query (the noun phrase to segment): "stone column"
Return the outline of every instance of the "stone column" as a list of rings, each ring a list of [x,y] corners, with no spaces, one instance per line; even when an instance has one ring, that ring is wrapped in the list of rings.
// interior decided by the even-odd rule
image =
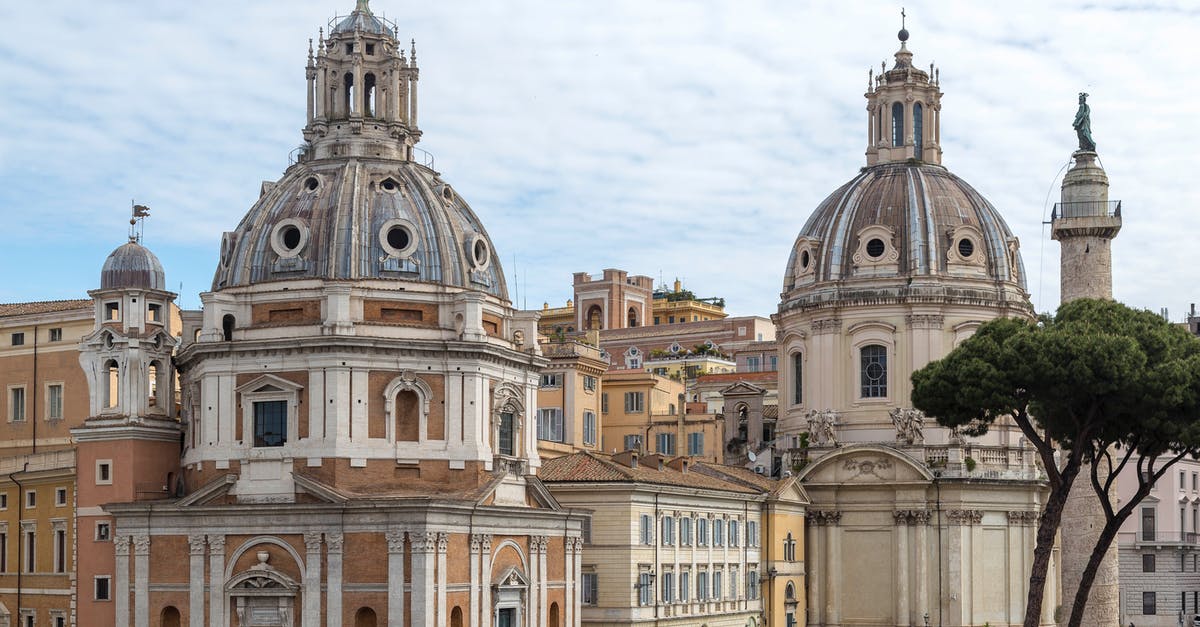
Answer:
[[[895,619],[897,627],[909,627],[910,623],[909,604],[909,582],[911,575],[909,571],[908,556],[909,558],[908,537],[911,530],[912,512],[905,510],[893,512],[895,525],[896,547],[896,562]]]
[[[574,578],[575,569],[574,538],[564,537],[561,540],[563,548],[564,564],[564,585],[563,614],[564,624],[571,625],[574,614],[573,594],[577,584]],[[560,541],[557,537],[556,542]]]
[[[947,528],[948,545],[946,581],[950,582],[958,582],[957,603],[951,601],[946,622],[953,624],[961,623],[970,625],[972,592],[971,533],[971,526],[979,524],[982,518],[982,512],[978,510],[948,510],[944,512]],[[951,583],[951,587],[946,593],[947,597],[956,593]]]
[[[224,575],[225,563],[225,536],[208,535],[209,553],[209,627],[225,627],[224,587],[225,579]]]
[[[321,533],[304,533],[303,538],[305,546],[305,572],[303,586],[303,606],[301,614],[301,623],[303,627],[320,627],[321,619],[321,581],[322,557],[321,553],[322,537]]]
[[[446,608],[447,587],[448,581],[446,570],[447,564],[448,533],[438,533],[436,543],[437,556],[436,591],[436,616],[435,625],[447,625]]]
[[[574,621],[567,624],[571,625],[575,625],[580,623],[582,619],[582,566],[583,538],[573,538],[572,549],[574,557],[574,568],[573,575],[575,584],[573,601],[569,604],[573,607],[574,616],[577,617]],[[695,577],[695,565],[693,560],[692,577]]]
[[[134,627],[149,627],[149,567],[150,539],[148,535],[141,534],[132,536],[134,547]]]
[[[1010,601],[1009,614],[1009,622],[1019,622],[1023,617],[1027,593],[1028,575],[1031,564],[1027,557],[1032,554],[1033,545],[1026,542],[1029,527],[1037,525],[1037,512],[1027,511],[1009,511],[1007,515],[1008,521],[1008,536],[1010,563],[1009,594]]]
[[[479,615],[480,599],[480,556],[483,539],[483,534],[471,534],[469,541],[469,575],[470,579],[469,608],[467,615],[467,622],[474,622]]]
[[[825,557],[825,566],[826,580],[825,591],[826,601],[825,610],[827,622],[832,625],[840,625],[840,584],[841,556],[840,545],[841,537],[839,525],[843,513],[839,511],[826,511],[821,513],[824,518],[825,526],[827,551]]]
[[[388,626],[393,627],[404,627],[405,621],[404,584],[405,532],[401,530],[389,530],[384,533],[387,544],[388,556]]]
[[[928,524],[932,514],[927,510],[918,510],[915,514],[913,531],[915,535],[915,546],[917,562],[917,568],[916,581],[917,585],[916,600],[916,618],[923,624],[924,616],[929,613],[929,573],[928,562],[929,558],[927,541],[928,531]]]
[[[417,126],[418,114],[418,97],[417,99],[418,90],[417,86],[418,78],[415,71],[411,78],[410,87],[410,118],[409,116],[410,125],[415,128]]]
[[[548,610],[547,593],[548,589],[547,570],[547,553],[548,537],[540,535],[538,545],[538,558],[539,618],[538,623],[540,627],[548,627]]]
[[[824,584],[825,561],[824,552],[825,544],[817,539],[824,521],[817,511],[810,511],[806,513],[805,554],[805,562],[808,570],[806,574],[809,583],[809,587],[806,611],[808,612],[808,624],[815,625],[822,625],[824,616],[823,592]]]
[[[491,553],[492,536],[488,534],[481,534],[481,575],[480,579],[481,595],[481,605],[479,609],[479,613],[476,617],[478,625],[491,625],[492,608],[491,591],[491,574],[492,570]]]
[[[188,535],[189,553],[189,627],[204,627],[204,600],[205,578],[204,569],[206,544],[204,534]]]
[[[342,627],[342,589],[343,551],[344,535],[339,532],[325,534],[327,571],[326,578],[326,627]]]
[[[410,613],[411,627],[434,627],[434,600],[435,552],[437,544],[437,534],[432,532],[410,533],[412,556],[412,575]]]
[[[115,562],[114,567],[114,609],[117,625],[130,625],[129,594],[129,565],[130,535],[116,535],[114,539]]]
[[[327,103],[328,97],[328,92],[325,87],[325,77],[327,70],[324,63],[319,63],[317,67],[315,86],[316,104],[315,117],[321,119],[327,119],[330,117]]]

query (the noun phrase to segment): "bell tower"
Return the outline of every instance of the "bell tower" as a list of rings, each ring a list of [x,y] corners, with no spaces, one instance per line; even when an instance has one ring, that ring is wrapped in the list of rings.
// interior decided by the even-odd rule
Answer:
[[[878,76],[869,70],[868,89],[864,95],[867,99],[868,125],[867,165],[914,160],[940,165],[942,152],[940,144],[940,73],[931,63],[928,72],[913,66],[913,54],[906,48],[910,33],[904,28],[902,11],[902,28],[899,32],[900,48],[894,55],[895,63],[891,69],[883,62]]]
[[[414,146],[422,136],[417,124],[417,84],[419,74],[414,40],[407,52],[398,40],[396,23],[373,14],[367,0],[359,0],[350,15],[330,20],[328,36],[320,32],[315,54],[310,40],[307,67],[307,123],[303,132],[306,143],[299,160],[352,156],[377,157],[411,160]]]

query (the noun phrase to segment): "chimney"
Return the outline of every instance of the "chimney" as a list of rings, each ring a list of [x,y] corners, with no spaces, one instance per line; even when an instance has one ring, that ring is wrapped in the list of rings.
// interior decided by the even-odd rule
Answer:
[[[660,471],[664,469],[665,465],[666,459],[663,455],[656,453],[644,456],[644,461],[649,468],[656,469]]]
[[[612,458],[613,461],[629,468],[638,468],[638,463],[639,453],[635,450],[627,450],[613,455]]]
[[[690,457],[683,456],[677,457],[667,462],[667,466],[684,474],[688,474],[692,461]]]

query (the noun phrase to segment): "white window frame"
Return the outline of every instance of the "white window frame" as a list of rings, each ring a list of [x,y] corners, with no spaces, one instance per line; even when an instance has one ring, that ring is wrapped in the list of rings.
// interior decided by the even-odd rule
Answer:
[[[567,441],[566,434],[566,428],[563,410],[556,407],[538,408],[537,423],[537,437],[539,440],[562,443]]]
[[[97,459],[95,463],[95,485],[113,485],[113,464],[111,459]],[[107,467],[107,479],[103,479],[101,470],[103,467]]]
[[[28,489],[24,491],[24,501],[23,499],[24,509],[36,509],[37,505],[37,493],[36,489]]]
[[[48,421],[53,420],[61,420],[65,414],[65,384],[61,381],[47,381],[44,387],[44,419]],[[52,402],[51,393],[52,388],[58,388],[58,412],[56,416],[53,413],[54,406]]]
[[[66,487],[55,487],[55,507],[63,507],[67,505],[68,492]]]
[[[96,521],[94,531],[94,540],[97,542],[112,542],[112,529],[110,521]],[[101,528],[105,529],[103,535],[101,533]]]
[[[598,605],[598,573],[591,571],[583,571],[581,574],[581,604],[585,606],[594,606]]]
[[[97,575],[93,577],[93,601],[111,601],[113,596],[112,583],[112,579],[111,575]],[[104,598],[100,598],[98,594],[98,584],[100,580],[104,580],[106,583],[106,594]]]
[[[629,414],[634,413],[644,413],[644,392],[638,391],[628,391],[624,393],[624,399],[625,413]]]
[[[27,389],[25,384],[14,384],[8,386],[7,403],[7,414],[8,422],[25,422],[28,418],[28,398]],[[16,397],[19,390],[21,400],[20,407],[20,412],[16,411],[17,407]],[[21,416],[17,416],[18,412]]]
[[[583,444],[587,446],[595,446],[597,438],[597,424],[596,413],[586,409],[583,413]]]

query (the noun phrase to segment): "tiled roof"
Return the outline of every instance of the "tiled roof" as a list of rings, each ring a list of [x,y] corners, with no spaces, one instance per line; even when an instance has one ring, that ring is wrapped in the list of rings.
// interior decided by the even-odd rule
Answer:
[[[769,492],[775,490],[780,481],[761,475],[743,467],[702,463],[698,463],[693,466],[693,470],[705,474],[727,480],[734,480],[752,485]]]
[[[90,299],[75,299],[73,300],[44,301],[0,304],[0,317],[8,317],[59,312],[77,310],[90,310],[94,301]]]
[[[776,371],[762,371],[760,372],[741,372],[710,374],[701,375],[698,379],[700,383],[724,381],[767,382],[774,381],[780,374]]]
[[[544,483],[639,483],[697,488],[752,494],[760,493],[771,488],[754,489],[740,482],[725,480],[711,474],[690,471],[685,473],[666,466],[662,470],[640,463],[637,468],[630,468],[614,461],[608,455],[581,452],[544,461],[538,476]]]

